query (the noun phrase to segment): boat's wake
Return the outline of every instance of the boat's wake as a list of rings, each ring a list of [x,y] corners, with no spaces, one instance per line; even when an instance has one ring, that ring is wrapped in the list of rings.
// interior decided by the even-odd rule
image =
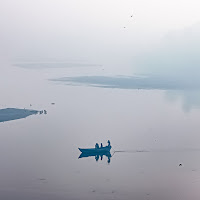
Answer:
[[[117,151],[114,150],[115,153],[142,153],[151,152],[148,150],[115,150]]]

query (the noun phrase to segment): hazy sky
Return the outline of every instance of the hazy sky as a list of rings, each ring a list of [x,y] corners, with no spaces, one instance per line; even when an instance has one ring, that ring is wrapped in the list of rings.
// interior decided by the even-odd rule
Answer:
[[[0,0],[0,36],[1,46],[0,48],[1,54],[10,58],[23,57],[32,57],[50,59],[84,59],[94,61],[101,63],[105,59],[109,60],[111,57],[121,55],[125,60],[139,52],[144,50],[151,49],[152,45],[159,44],[161,38],[170,32],[190,26],[200,21],[200,14],[199,10],[200,2],[196,0],[170,0],[166,1],[160,0],[94,0],[15,0]]]
[[[137,70],[141,72],[142,71],[145,73],[149,73],[166,75],[170,75],[171,77],[175,76],[180,78],[184,78],[188,77],[199,80],[199,76],[200,56],[199,58],[200,50],[200,22],[195,24],[187,28],[172,32],[163,38],[160,42],[159,46],[146,53],[139,56],[132,61],[135,62],[134,66],[136,66]]]

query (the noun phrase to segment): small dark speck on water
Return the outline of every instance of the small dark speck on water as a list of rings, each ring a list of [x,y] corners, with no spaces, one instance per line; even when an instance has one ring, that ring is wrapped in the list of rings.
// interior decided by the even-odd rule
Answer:
[[[181,162],[179,165],[180,166],[182,166]]]
[[[44,178],[39,178],[40,181],[46,181],[46,179]]]
[[[55,103],[52,103],[50,104],[55,105]]]

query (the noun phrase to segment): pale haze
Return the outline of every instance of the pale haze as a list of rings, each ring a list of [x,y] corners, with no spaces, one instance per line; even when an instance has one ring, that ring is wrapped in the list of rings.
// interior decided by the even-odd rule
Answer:
[[[20,0],[16,1],[8,0],[0,0],[1,53],[5,57],[12,58],[29,59],[34,57],[37,59],[47,59],[58,60],[77,59],[85,60],[99,64],[113,63],[114,62],[111,58],[115,57],[116,62],[122,67],[123,63],[127,64],[131,66],[131,59],[142,51],[151,50],[154,46],[159,44],[163,37],[172,31],[186,28],[196,23],[200,20],[199,5],[199,1],[176,1],[178,0],[160,1],[156,0],[152,1],[103,1],[92,1],[88,0],[84,1],[44,0],[37,1],[27,0]]]
[[[0,162],[0,200],[7,200],[160,200],[200,200],[200,150],[199,146],[200,142],[200,20],[200,1],[190,0],[72,0],[0,0]]]

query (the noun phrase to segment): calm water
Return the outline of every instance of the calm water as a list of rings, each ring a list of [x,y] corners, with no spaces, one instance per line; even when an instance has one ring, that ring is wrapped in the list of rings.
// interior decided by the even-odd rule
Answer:
[[[74,67],[63,66],[59,68],[43,66],[34,68],[24,64],[22,68],[13,66],[2,66],[2,72],[0,76],[0,88],[1,94],[0,109],[9,108],[31,109],[40,111],[46,110],[47,114],[30,115],[26,118],[0,123],[0,199],[13,200],[27,199],[32,200],[50,200],[79,199],[87,200],[104,199],[168,200],[200,200],[200,147],[199,124],[200,114],[198,96],[198,92],[189,90],[185,91],[170,91],[155,89],[134,89],[105,87],[101,85],[97,87],[93,87],[95,83],[87,85],[77,81],[75,86],[63,81],[56,82],[51,80],[65,77],[107,75],[106,70],[102,70],[100,66],[78,65]],[[106,156],[96,162],[95,157],[91,157],[78,159],[80,153],[77,147],[93,147],[96,142],[105,144],[109,138],[114,149],[111,152],[112,156],[109,165]],[[113,156],[114,150],[124,152],[116,152]]]

